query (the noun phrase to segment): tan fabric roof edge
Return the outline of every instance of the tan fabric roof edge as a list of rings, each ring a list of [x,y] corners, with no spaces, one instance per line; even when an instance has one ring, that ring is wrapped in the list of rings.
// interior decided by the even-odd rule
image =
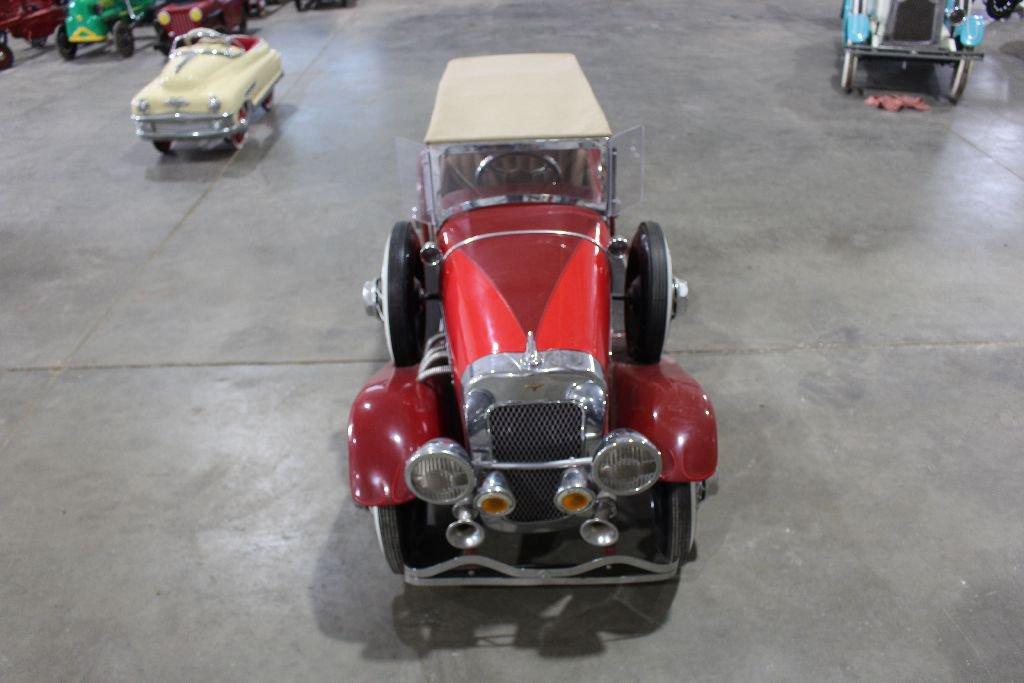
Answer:
[[[449,62],[439,84],[433,114],[425,139],[427,143],[606,137],[611,135],[609,124],[575,56],[569,53],[532,53],[458,58]]]

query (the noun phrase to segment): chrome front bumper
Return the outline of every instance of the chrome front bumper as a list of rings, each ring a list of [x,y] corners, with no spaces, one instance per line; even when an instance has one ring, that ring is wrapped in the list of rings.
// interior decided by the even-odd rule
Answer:
[[[136,135],[147,140],[196,140],[227,137],[246,131],[249,124],[247,120],[235,123],[233,112],[216,115],[184,113],[178,112],[171,114],[149,115],[132,115],[131,118],[136,127]]]
[[[539,568],[517,567],[488,557],[472,555],[462,555],[429,567],[419,568],[406,567],[404,575],[406,583],[413,585],[478,585],[487,586],[588,585],[659,582],[672,579],[677,575],[679,562],[657,563],[626,555],[614,555],[593,559],[575,566],[551,568]],[[634,570],[628,573],[614,572],[616,565]]]

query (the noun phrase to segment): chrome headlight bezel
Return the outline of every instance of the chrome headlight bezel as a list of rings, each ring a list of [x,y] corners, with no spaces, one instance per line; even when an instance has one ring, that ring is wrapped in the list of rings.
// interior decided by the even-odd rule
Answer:
[[[210,94],[208,98],[208,111],[215,113],[221,111],[222,104],[219,98],[215,94]]]
[[[410,491],[419,499],[435,505],[450,505],[466,499],[472,494],[476,486],[476,474],[468,454],[457,442],[447,438],[438,438],[430,441],[417,448],[405,465],[405,481]],[[445,474],[448,478],[448,485],[439,490],[431,488],[427,480],[431,474]]]
[[[648,490],[660,479],[662,468],[662,457],[660,452],[649,439],[638,432],[626,429],[616,429],[606,435],[593,459],[591,469],[591,478],[602,491],[619,496],[633,495]],[[609,461],[617,456],[623,458],[631,458],[639,462],[638,471],[629,478],[619,474],[617,481],[610,470],[617,464]]]

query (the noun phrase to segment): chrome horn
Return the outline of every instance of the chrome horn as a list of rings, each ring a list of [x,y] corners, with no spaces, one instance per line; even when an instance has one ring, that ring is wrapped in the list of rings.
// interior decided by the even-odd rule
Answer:
[[[478,547],[483,541],[485,536],[484,528],[473,520],[473,510],[469,505],[461,504],[452,508],[456,518],[448,527],[445,534],[448,542],[454,547],[465,550]]]
[[[600,547],[608,547],[613,545],[618,541],[619,532],[616,526],[609,521],[615,512],[615,506],[612,500],[605,498],[598,501],[595,515],[581,524],[580,531],[581,538],[589,544]]]

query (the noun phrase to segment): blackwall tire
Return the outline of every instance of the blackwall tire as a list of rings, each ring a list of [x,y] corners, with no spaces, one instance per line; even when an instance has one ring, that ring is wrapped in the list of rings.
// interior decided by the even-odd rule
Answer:
[[[133,32],[131,24],[124,20],[119,20],[114,23],[112,30],[115,46],[117,51],[122,57],[127,58],[131,57],[134,53],[135,49]]]
[[[410,222],[395,223],[389,238],[381,274],[383,313],[387,345],[394,364],[399,367],[417,365],[422,357],[425,340],[425,303],[423,299],[424,285],[423,265],[419,255],[420,240]]]
[[[375,516],[375,524],[379,542],[389,568],[396,574],[404,574],[405,565],[403,545],[402,518],[400,507],[392,506],[383,506],[372,509]]]
[[[689,483],[673,483],[663,482],[656,485],[654,492],[655,502],[654,509],[656,517],[655,524],[659,533],[659,550],[665,555],[669,562],[679,562],[681,566],[691,555],[694,545],[696,514],[696,486]]]
[[[70,42],[67,33],[65,24],[61,24],[58,29],[56,40],[59,52],[62,58],[68,61],[74,60],[77,52],[78,45]]]
[[[162,154],[170,154],[172,149],[172,141],[168,140],[157,140],[153,142],[154,148]]]
[[[14,54],[7,44],[0,44],[0,72],[9,68],[14,65]]]
[[[666,339],[671,313],[671,294],[670,289],[672,282],[671,263],[667,242],[659,225],[653,222],[645,222],[640,225],[630,247],[625,278],[625,325],[627,352],[631,359],[640,364],[653,364],[659,362]]]
[[[985,4],[987,13],[992,19],[999,20],[1009,18],[1012,14],[1017,4],[1016,0],[986,0]]]

